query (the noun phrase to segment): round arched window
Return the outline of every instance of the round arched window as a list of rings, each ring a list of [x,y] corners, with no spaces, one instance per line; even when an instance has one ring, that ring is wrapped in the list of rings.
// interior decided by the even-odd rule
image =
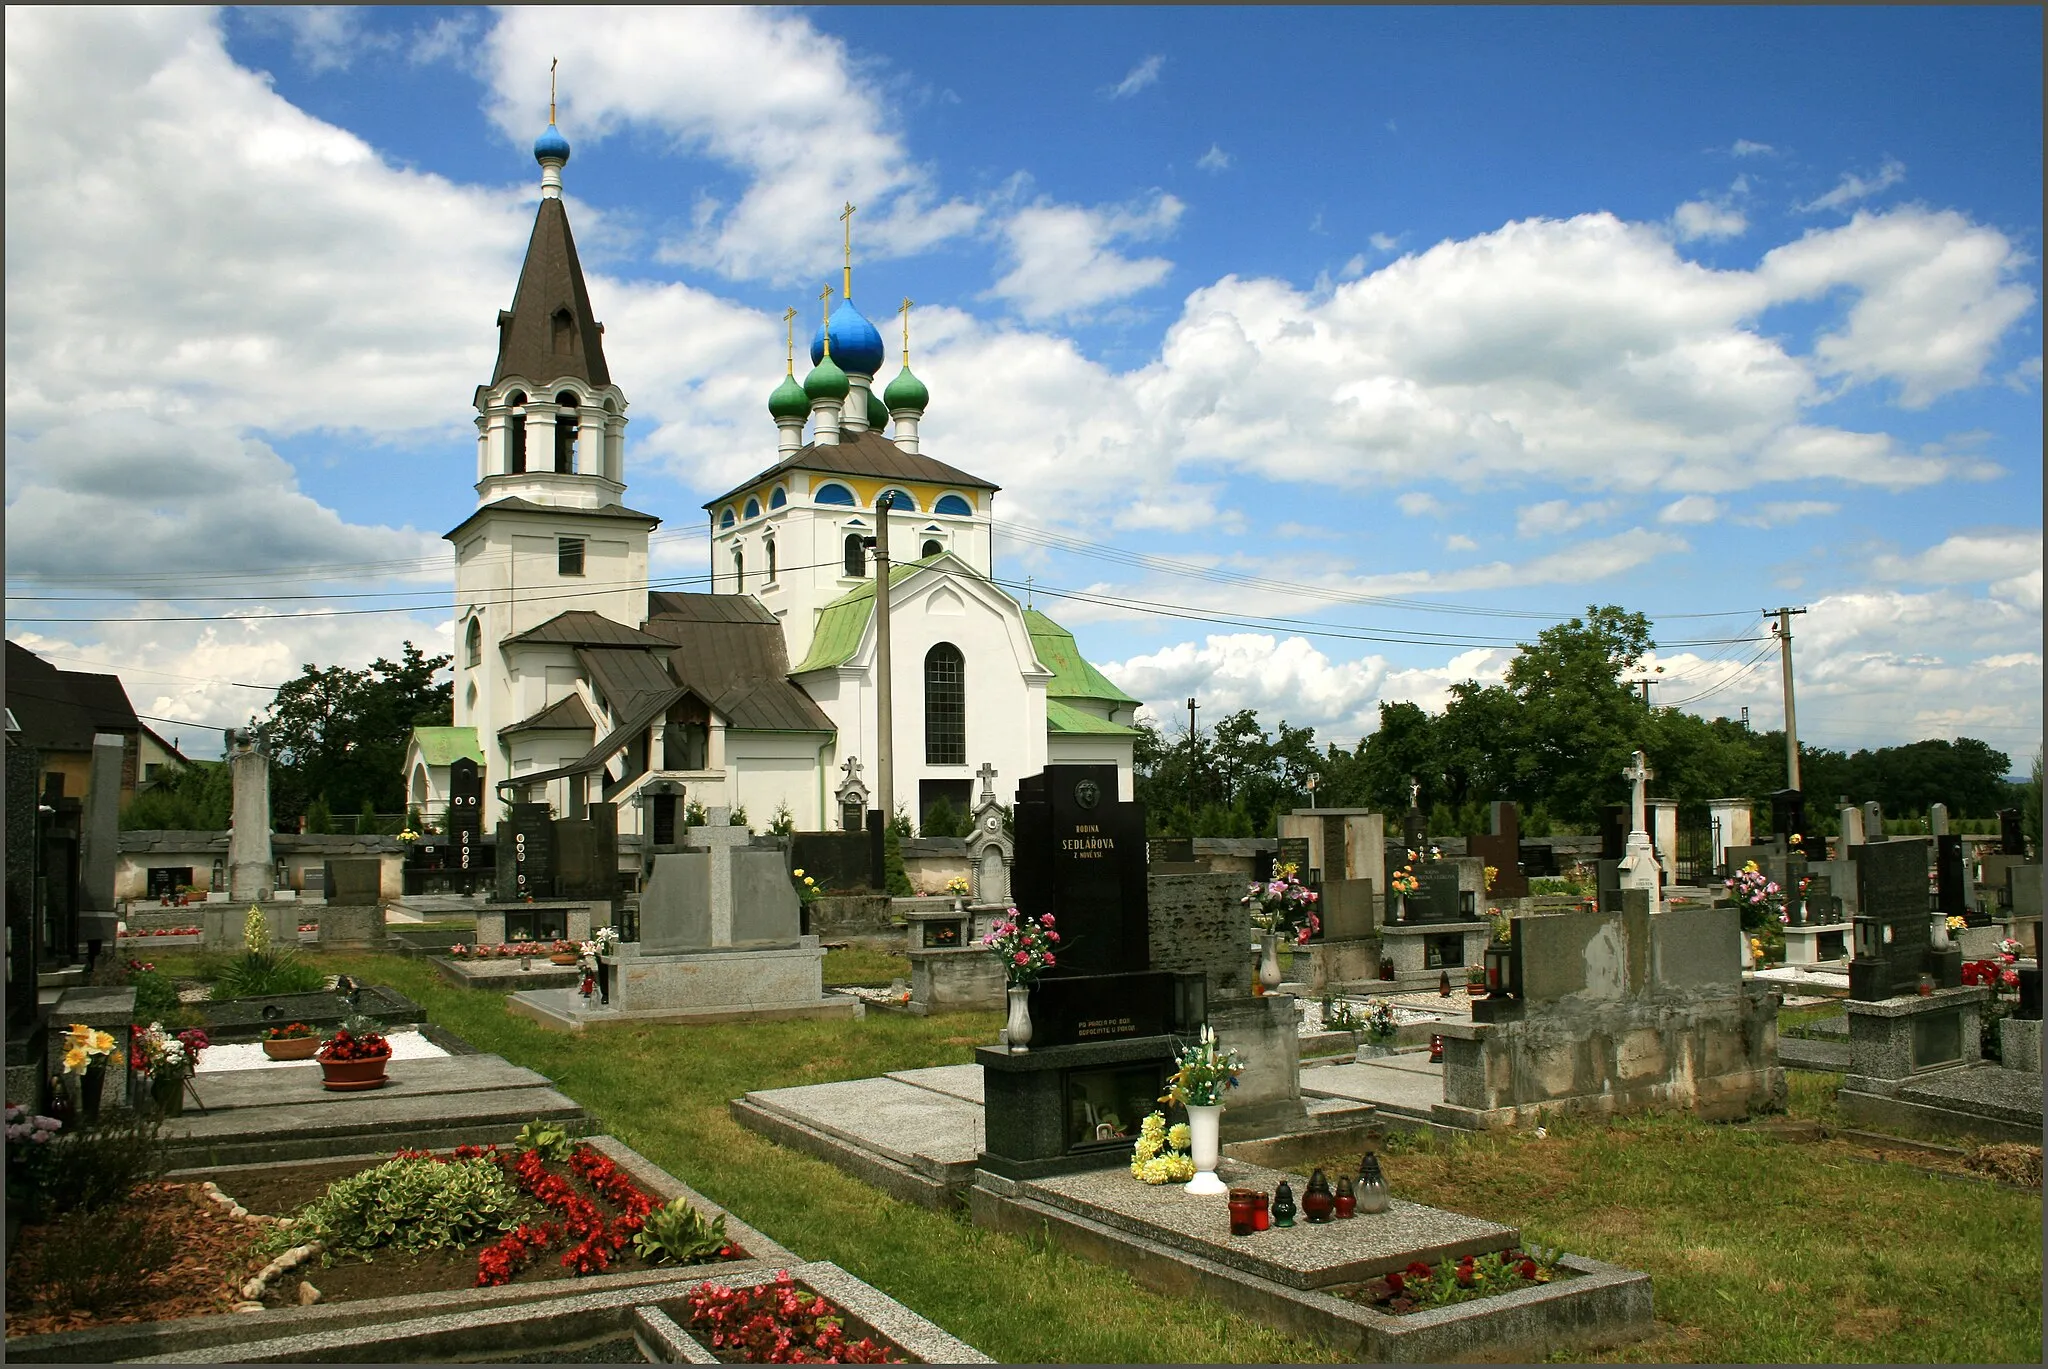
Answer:
[[[854,506],[857,502],[851,490],[843,484],[830,482],[816,489],[813,497],[815,503],[823,505],[837,505]]]
[[[930,649],[925,658],[925,732],[927,764],[944,765],[966,765],[965,733],[964,656],[952,643],[940,642]]]
[[[933,511],[938,514],[953,516],[972,516],[973,509],[966,499],[957,494],[945,494],[937,501]]]

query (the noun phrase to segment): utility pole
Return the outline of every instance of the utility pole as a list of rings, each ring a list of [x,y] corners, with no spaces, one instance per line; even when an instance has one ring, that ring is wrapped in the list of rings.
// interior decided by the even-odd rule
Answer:
[[[1187,785],[1190,809],[1194,809],[1195,803],[1197,778],[1199,771],[1198,735],[1196,729],[1196,713],[1198,706],[1196,698],[1191,695],[1186,701],[1189,717],[1189,734],[1190,762]]]
[[[874,550],[878,717],[877,761],[882,817],[885,828],[894,816],[893,761],[893,685],[890,622],[890,568],[888,530],[889,513],[893,503],[893,492],[885,490],[876,501],[877,521]]]
[[[1792,641],[1791,616],[1808,612],[1805,607],[1781,607],[1761,611],[1765,617],[1776,615],[1777,621],[1772,628],[1780,642],[1784,704],[1788,789],[1801,790],[1800,753],[1797,737],[1794,701],[1794,682],[1791,647]]]

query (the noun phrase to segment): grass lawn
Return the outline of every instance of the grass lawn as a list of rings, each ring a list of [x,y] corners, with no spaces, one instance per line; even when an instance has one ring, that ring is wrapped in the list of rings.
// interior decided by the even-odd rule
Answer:
[[[1397,1195],[1520,1226],[1528,1238],[1653,1274],[1659,1333],[1602,1357],[1622,1361],[2040,1361],[2041,1351],[2041,1195],[1861,1161],[1845,1141],[1794,1142],[1745,1126],[1714,1126],[1679,1117],[1639,1117],[1615,1123],[1560,1121],[1543,1141],[1521,1134],[1392,1147],[1384,1162]],[[917,1066],[963,1062],[1000,1027],[997,1013],[926,1017],[877,1012],[858,1022],[596,1028],[580,1036],[552,1033],[505,1013],[502,996],[448,986],[424,960],[325,953],[315,963],[395,988],[422,1002],[433,1020],[474,1044],[549,1076],[608,1130],[805,1257],[834,1261],[1003,1362],[1333,1362],[1332,1351],[1278,1334],[1204,1299],[1167,1297],[1142,1288],[1117,1271],[892,1200],[823,1163],[778,1147],[733,1123],[725,1104],[748,1090],[856,1078]],[[1825,1119],[1833,1097],[1827,1076],[1793,1074],[1793,1115]],[[849,958],[841,972],[852,982],[884,980],[901,973]],[[185,957],[159,956],[168,974],[191,973]],[[1352,1168],[1355,1153],[1328,1160]]]

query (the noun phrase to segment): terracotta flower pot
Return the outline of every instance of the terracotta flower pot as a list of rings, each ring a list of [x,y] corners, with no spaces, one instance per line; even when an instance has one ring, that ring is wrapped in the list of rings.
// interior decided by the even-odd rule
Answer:
[[[303,1037],[265,1040],[261,1043],[266,1057],[272,1060],[303,1060],[313,1058],[321,1044],[319,1036],[308,1035]]]
[[[323,1082],[327,1089],[335,1091],[367,1090],[381,1086],[387,1080],[386,1070],[389,1060],[389,1055],[370,1059],[347,1061],[322,1060]]]
[[[550,955],[549,959],[552,964],[559,966],[575,966],[580,958],[575,953],[559,953]]]

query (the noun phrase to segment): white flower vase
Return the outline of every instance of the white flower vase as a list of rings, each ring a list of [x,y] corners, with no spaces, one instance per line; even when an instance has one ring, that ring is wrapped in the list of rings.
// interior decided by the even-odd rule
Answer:
[[[1186,1186],[1186,1192],[1195,1195],[1227,1195],[1228,1187],[1215,1173],[1220,1157],[1220,1118],[1224,1110],[1221,1104],[1191,1105],[1187,1107],[1191,1137],[1191,1156],[1196,1172]]]
[[[1032,1027],[1029,1011],[1029,985],[1014,985],[1007,988],[1008,1018],[1005,1031],[1005,1040],[1010,1054],[1027,1053],[1032,1033]]]
[[[1951,936],[1945,915],[1937,914],[1931,918],[1931,946],[1937,950],[1946,950],[1952,945]]]
[[[1260,984],[1269,993],[1277,990],[1282,982],[1282,974],[1278,958],[1278,932],[1266,931],[1262,936],[1261,955],[1258,974]]]

